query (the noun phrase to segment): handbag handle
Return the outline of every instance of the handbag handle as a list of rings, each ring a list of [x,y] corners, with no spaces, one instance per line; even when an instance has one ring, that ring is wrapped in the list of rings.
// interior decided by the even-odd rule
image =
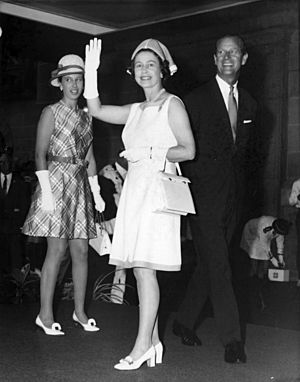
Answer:
[[[175,162],[175,164],[177,172],[178,172],[179,176],[183,176],[182,175],[181,169],[178,162]],[[165,169],[167,161],[166,159],[164,162],[163,170],[161,171],[165,172]],[[174,163],[174,162],[170,162],[170,163]]]
[[[181,168],[180,167],[178,162],[176,162],[176,165],[175,163],[177,171],[180,176],[182,176]]]
[[[100,211],[96,210],[96,214],[95,221],[97,223],[99,223],[100,227],[103,228],[103,223],[104,225],[105,220],[103,212],[98,212]]]

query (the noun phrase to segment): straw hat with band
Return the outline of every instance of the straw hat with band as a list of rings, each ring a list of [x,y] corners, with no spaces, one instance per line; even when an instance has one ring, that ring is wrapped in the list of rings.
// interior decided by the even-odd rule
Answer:
[[[51,77],[50,81],[51,85],[55,87],[59,87],[61,82],[57,79],[64,76],[64,75],[75,74],[84,74],[84,62],[80,56],[72,54],[71,54],[63,56],[60,60],[59,60],[57,69],[51,72]]]
[[[161,58],[163,62],[167,60],[169,64],[169,68],[171,76],[177,71],[177,67],[173,60],[167,47],[157,40],[153,39],[149,38],[151,39],[147,39],[140,43],[134,51],[131,57],[131,60],[134,60],[135,57],[139,51],[143,50],[148,49],[154,52]]]

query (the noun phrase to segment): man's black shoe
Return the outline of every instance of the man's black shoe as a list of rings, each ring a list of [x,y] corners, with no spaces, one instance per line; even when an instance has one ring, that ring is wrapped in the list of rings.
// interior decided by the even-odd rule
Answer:
[[[239,341],[233,341],[225,346],[225,351],[224,358],[225,362],[232,363],[246,363],[247,357],[245,353],[243,344]]]
[[[181,324],[176,320],[174,320],[173,325],[173,333],[177,336],[181,337],[182,344],[190,346],[196,346],[194,345],[200,346],[203,344],[194,331],[187,328]]]

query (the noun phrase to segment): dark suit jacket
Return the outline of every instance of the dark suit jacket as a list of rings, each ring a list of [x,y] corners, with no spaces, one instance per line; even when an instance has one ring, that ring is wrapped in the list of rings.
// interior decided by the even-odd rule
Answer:
[[[227,204],[234,201],[242,193],[245,182],[245,172],[248,161],[247,154],[248,145],[253,131],[256,115],[256,103],[245,89],[238,88],[239,94],[238,114],[236,143],[233,139],[228,113],[219,87],[215,78],[190,93],[184,100],[189,115],[197,149],[196,158],[192,161],[186,162],[183,166],[184,174],[191,179],[191,187],[197,211],[207,213],[222,214]]]
[[[30,188],[29,183],[25,182],[23,178],[17,174],[13,174],[9,190],[7,194],[5,194],[1,187],[0,190],[0,234],[12,234],[21,233],[20,229],[24,222],[29,208],[31,199]]]

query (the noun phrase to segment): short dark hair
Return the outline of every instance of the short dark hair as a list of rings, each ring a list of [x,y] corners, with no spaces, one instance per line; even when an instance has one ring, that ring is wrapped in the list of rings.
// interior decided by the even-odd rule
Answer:
[[[165,59],[164,62],[161,58],[157,53],[150,49],[140,49],[135,56],[131,61],[129,67],[128,66],[127,71],[134,79],[134,64],[135,58],[137,54],[143,51],[148,51],[154,54],[158,59],[160,65],[162,76],[163,76],[162,80],[164,81],[171,76],[169,66],[169,61]]]
[[[235,40],[239,47],[243,55],[247,53],[246,45],[243,39],[238,35],[233,35],[227,34],[217,39],[216,44],[216,49],[218,49],[218,46],[221,41],[222,40],[226,38],[231,38]]]

